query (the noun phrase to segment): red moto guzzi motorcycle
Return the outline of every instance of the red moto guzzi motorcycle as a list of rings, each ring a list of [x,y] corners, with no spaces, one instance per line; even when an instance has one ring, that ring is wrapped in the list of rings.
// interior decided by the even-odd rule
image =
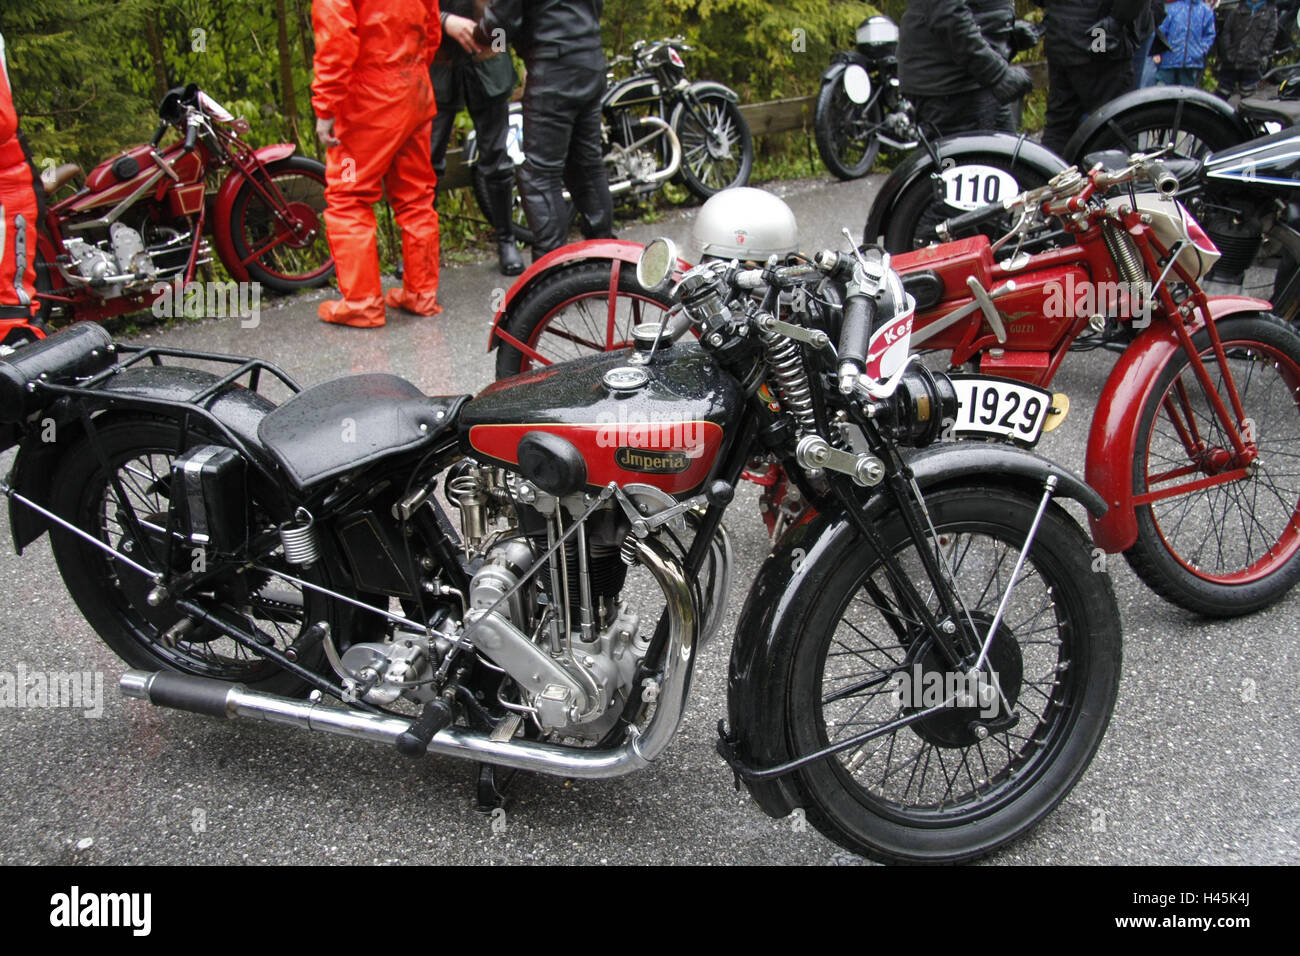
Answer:
[[[320,162],[297,154],[293,144],[274,144],[254,150],[240,137],[249,127],[192,84],[169,92],[159,107],[160,124],[151,142],[131,148],[95,167],[75,194],[50,203],[38,240],[38,293],[45,315],[62,312],[77,320],[97,320],[150,307],[160,295],[194,279],[198,267],[211,259],[208,237],[231,278],[283,292],[326,284],[334,270],[323,224],[325,171]],[[70,163],[41,175],[49,195],[80,176],[80,168]],[[165,148],[159,145],[170,128],[182,137]]]
[[[1207,296],[1199,284],[1220,254],[1193,218],[1171,196],[1178,182],[1154,156],[1136,155],[1109,169],[1099,166],[1084,176],[1072,166],[1045,185],[944,222],[939,237],[1011,216],[1012,230],[994,243],[982,234],[896,256],[891,261],[918,302],[912,348],[951,354],[951,365],[1005,380],[963,396],[962,416],[1000,427],[1011,442],[1036,433],[1058,400],[1044,389],[1082,335],[1122,353],[1101,395],[1087,442],[1086,477],[1108,502],[1107,514],[1092,519],[1093,538],[1108,552],[1123,552],[1142,579],[1167,600],[1199,613],[1221,617],[1249,613],[1279,600],[1300,577],[1300,471],[1292,468],[1300,443],[1300,336],[1271,314],[1270,302],[1243,296]],[[668,307],[645,290],[630,298],[620,292],[627,280],[619,246],[606,245],[607,262],[580,262],[545,286],[525,272],[519,302],[530,307],[494,327],[502,361],[544,365],[550,352],[619,346],[627,317]],[[1049,223],[1065,232],[1064,244],[1031,256],[1016,246]],[[766,517],[788,510],[783,476],[767,471]],[[836,285],[829,281],[818,294],[833,301]],[[1138,192],[1137,183],[1154,184],[1157,191]]]

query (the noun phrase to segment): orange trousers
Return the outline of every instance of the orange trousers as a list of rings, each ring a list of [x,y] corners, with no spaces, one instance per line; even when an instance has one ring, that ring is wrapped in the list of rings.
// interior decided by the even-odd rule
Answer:
[[[327,151],[325,222],[342,299],[350,303],[377,299],[382,295],[374,208],[385,192],[402,233],[403,287],[409,298],[432,305],[437,290],[439,265],[439,226],[434,204],[436,177],[432,168],[429,147],[433,111],[432,92],[425,72],[423,85],[417,82],[407,87],[405,99],[386,103],[384,95],[396,85],[387,76],[370,90],[364,82],[353,85],[348,108],[337,117],[334,131],[341,144]]]

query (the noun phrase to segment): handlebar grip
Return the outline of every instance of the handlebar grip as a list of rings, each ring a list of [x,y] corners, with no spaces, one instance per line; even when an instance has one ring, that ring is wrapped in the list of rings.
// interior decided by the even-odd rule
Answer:
[[[1179,190],[1179,182],[1177,178],[1162,161],[1152,161],[1146,165],[1146,173],[1149,180],[1155,185],[1157,190],[1162,196],[1173,196]]]
[[[159,124],[150,142],[151,145],[156,148],[160,143],[168,128],[168,124],[164,122]]]
[[[855,295],[849,297],[846,302],[838,349],[839,362],[851,362],[865,370],[869,343],[876,316],[877,304],[874,298],[866,295]]]
[[[187,124],[187,128],[184,143],[184,150],[188,152],[194,149],[198,133],[198,127],[193,124]]]
[[[999,201],[949,219],[935,226],[934,232],[943,241],[949,241],[956,232],[980,225],[1006,212],[1006,206]]]

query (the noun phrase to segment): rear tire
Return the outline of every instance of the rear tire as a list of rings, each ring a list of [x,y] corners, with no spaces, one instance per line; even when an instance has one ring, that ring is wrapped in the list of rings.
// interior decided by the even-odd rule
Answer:
[[[324,219],[325,203],[325,166],[317,160],[297,155],[261,167],[274,183],[298,221],[301,232],[268,249],[262,255],[245,266],[250,278],[277,292],[287,293],[326,285],[334,272],[334,265],[327,239]],[[241,263],[253,253],[285,234],[286,228],[267,201],[251,182],[244,182],[231,204],[230,221],[231,239],[236,256]]]
[[[1105,124],[1075,150],[1075,155],[1065,158],[1072,164],[1081,165],[1085,156],[1098,150],[1120,149],[1128,153],[1154,151],[1173,141],[1174,148],[1167,158],[1198,158],[1243,142],[1241,134],[1230,120],[1203,107],[1185,104],[1176,124],[1174,114],[1177,103],[1151,103],[1124,113]]]
[[[129,666],[151,670],[164,669],[242,683],[255,690],[290,695],[305,689],[304,681],[202,623],[172,647],[166,647],[161,636],[184,616],[168,604],[154,608],[144,599],[152,583],[140,573],[65,529],[51,528],[52,549],[62,578],[83,615],[108,646]],[[228,609],[236,608],[247,624],[257,625],[282,652],[311,622],[328,621],[336,642],[345,638],[350,615],[340,604],[274,577],[257,577],[233,562],[229,574],[221,577],[208,598]],[[136,514],[165,521],[170,496],[169,467],[180,443],[178,425],[166,420],[130,418],[98,423],[99,446],[121,480]],[[64,456],[54,475],[51,495],[52,511],[141,564],[154,567],[137,542],[129,539],[121,509],[89,440],[84,438]],[[328,560],[321,560],[307,570],[295,569],[295,576],[331,586]],[[249,489],[250,511],[268,526],[277,520],[253,489]],[[323,666],[323,650],[318,646],[299,663],[312,670]],[[173,557],[189,568],[193,554],[187,545]],[[191,431],[191,447],[205,440]]]

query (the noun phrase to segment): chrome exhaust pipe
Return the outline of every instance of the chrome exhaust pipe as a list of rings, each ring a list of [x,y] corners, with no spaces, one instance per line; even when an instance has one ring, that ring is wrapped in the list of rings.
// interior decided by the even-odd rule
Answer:
[[[628,191],[635,187],[658,185],[672,178],[680,169],[682,156],[680,140],[669,123],[657,117],[647,116],[637,121],[638,126],[647,125],[661,129],[667,138],[670,150],[669,161],[664,168],[640,180],[623,180],[610,184],[611,195],[619,195]]]
[[[669,629],[663,676],[653,717],[642,734],[630,727],[627,739],[617,747],[589,751],[523,740],[493,740],[486,734],[452,726],[434,735],[427,753],[471,759],[512,768],[568,777],[591,779],[618,777],[645,768],[662,753],[677,732],[684,712],[700,626],[699,609],[682,568],[656,541],[637,541],[638,558],[660,585],[667,601]],[[145,700],[156,706],[178,709],[215,717],[258,720],[395,746],[400,736],[410,730],[413,722],[404,718],[339,707],[319,701],[293,699],[252,691],[239,684],[164,671],[129,670],[120,677],[119,688],[124,697]]]

